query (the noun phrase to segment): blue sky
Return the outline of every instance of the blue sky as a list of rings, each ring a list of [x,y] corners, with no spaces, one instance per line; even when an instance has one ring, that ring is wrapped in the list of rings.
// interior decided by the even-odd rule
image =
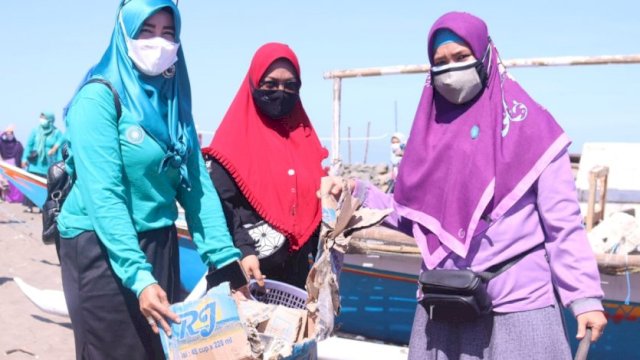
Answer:
[[[484,19],[503,59],[537,57],[630,54],[640,54],[640,2],[631,0],[586,1],[481,1],[473,0],[437,1],[344,0],[302,1],[290,0],[250,1],[181,0],[179,6],[183,20],[182,40],[191,80],[194,117],[201,130],[215,130],[240,85],[255,50],[264,42],[277,41],[289,44],[298,55],[301,64],[303,85],[301,96],[305,107],[320,136],[329,138],[331,131],[332,83],[321,76],[327,71],[346,68],[426,63],[426,34],[435,19],[449,10],[469,11]],[[58,126],[62,127],[61,112],[86,70],[99,60],[107,45],[116,19],[117,0],[22,0],[5,2],[0,29],[4,35],[0,60],[0,129],[11,123],[17,124],[17,136],[25,141],[30,129],[36,126],[39,113],[48,109],[56,113]],[[536,100],[549,109],[573,140],[571,152],[579,152],[583,143],[598,141],[634,142],[640,141],[640,65],[607,65],[603,66],[513,69],[512,73]],[[372,136],[394,133],[394,103],[397,103],[398,129],[409,133],[425,74],[343,80],[342,136],[346,136],[348,126],[353,137],[364,136],[370,120]],[[387,138],[369,143],[369,162],[388,161],[389,146]],[[353,141],[352,162],[361,162],[364,157],[364,142]],[[347,160],[347,143],[342,143],[342,157]]]

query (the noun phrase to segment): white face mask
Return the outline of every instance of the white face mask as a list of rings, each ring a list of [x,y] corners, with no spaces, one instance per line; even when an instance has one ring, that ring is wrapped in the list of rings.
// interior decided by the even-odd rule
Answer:
[[[477,67],[482,65],[479,61],[474,60],[462,63],[454,63],[440,66],[436,66],[431,69],[433,85],[437,92],[450,102],[456,104],[463,104],[473,99],[482,89],[483,85],[478,72]]]
[[[44,127],[46,127],[49,123],[49,121],[47,119],[43,118],[39,118],[40,125]]]
[[[120,15],[119,20],[126,42],[128,50],[128,55],[139,70],[146,75],[155,76],[159,75],[173,65],[178,59],[177,54],[180,44],[169,41],[161,37],[156,37],[149,39],[132,39],[128,36]]]

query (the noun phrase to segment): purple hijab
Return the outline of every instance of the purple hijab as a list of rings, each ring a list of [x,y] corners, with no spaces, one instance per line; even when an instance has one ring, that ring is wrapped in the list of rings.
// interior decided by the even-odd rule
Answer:
[[[0,155],[3,160],[13,159],[17,159],[15,163],[19,163],[21,160],[23,152],[23,146],[15,137],[11,140],[6,140],[6,132],[3,132],[0,136]]]
[[[499,219],[533,184],[550,162],[570,144],[569,139],[547,110],[535,102],[507,72],[499,62],[498,52],[489,39],[487,27],[484,21],[468,13],[452,12],[444,15],[435,22],[429,34],[429,59],[432,64],[435,51],[433,47],[434,34],[440,29],[448,29],[466,41],[476,58],[481,60],[489,46],[490,50],[484,62],[488,72],[487,86],[476,99],[460,106],[450,103],[434,90],[428,77],[419,104],[398,176],[394,197],[399,214],[415,222],[413,231],[428,269],[435,268],[451,251],[462,257],[466,256],[473,236],[484,231],[490,223]]]

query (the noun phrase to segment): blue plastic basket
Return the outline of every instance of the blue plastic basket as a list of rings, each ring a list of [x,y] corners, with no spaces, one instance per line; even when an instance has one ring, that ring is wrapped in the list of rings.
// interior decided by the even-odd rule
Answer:
[[[249,287],[251,295],[258,301],[269,304],[282,305],[292,308],[303,309],[306,307],[307,293],[303,290],[288,284],[282,282],[271,280],[264,280],[265,284],[264,288],[259,287],[255,281],[252,281]]]

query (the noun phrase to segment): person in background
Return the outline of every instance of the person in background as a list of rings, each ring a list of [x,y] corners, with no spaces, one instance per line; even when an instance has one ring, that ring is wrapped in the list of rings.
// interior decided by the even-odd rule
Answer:
[[[233,246],[217,194],[208,175],[200,150],[192,117],[190,86],[181,38],[181,23],[178,8],[172,0],[132,0],[120,2],[109,47],[91,73],[90,79],[101,79],[109,83],[92,82],[85,84],[73,98],[66,116],[70,155],[67,165],[77,177],[57,220],[61,237],[60,252],[63,286],[74,332],[77,359],[164,359],[158,331],[160,326],[171,336],[169,322],[179,322],[178,316],[170,310],[169,304],[181,299],[179,252],[175,222],[178,216],[177,202],[183,207],[190,234],[204,262],[215,269],[239,263],[240,251]],[[121,106],[120,117],[113,93],[108,85],[113,87]]]
[[[62,159],[60,150],[65,140],[61,131],[54,125],[55,119],[55,115],[51,112],[42,112],[38,120],[40,124],[31,131],[24,150],[22,158],[22,167],[31,173],[46,178],[49,166]],[[24,196],[24,205],[28,207],[31,213],[36,205],[28,198]]]
[[[14,129],[14,125],[9,125],[1,135],[0,133],[0,153],[2,160],[10,165],[20,166],[24,150],[22,143],[15,138]],[[12,184],[8,182],[6,189],[2,195],[2,200],[12,203],[18,203],[23,202],[23,194]]]
[[[216,133],[209,147],[204,149],[204,154],[211,158],[210,176],[222,200],[228,227],[233,236],[235,245],[242,251],[243,263],[253,277],[261,282],[264,274],[267,278],[285,282],[303,289],[309,269],[309,255],[316,252],[321,216],[321,206],[316,194],[324,173],[320,163],[328,154],[321,144],[300,100],[301,76],[297,57],[287,45],[279,43],[268,43],[259,48],[253,57],[249,70]]]
[[[587,327],[592,329],[591,341],[597,341],[607,324],[601,301],[603,297],[597,265],[583,226],[568,154],[569,139],[547,110],[534,101],[505,69],[490,38],[485,22],[469,13],[451,12],[440,17],[432,27],[428,37],[428,57],[432,67],[421,98],[399,172],[393,197],[366,183],[352,180],[353,194],[369,208],[393,208],[395,212],[385,221],[415,239],[422,255],[422,272],[469,269],[480,272],[520,256],[519,261],[488,282],[486,289],[493,308],[491,313],[454,322],[432,316],[440,308],[423,306],[423,287],[419,287],[418,300],[409,347],[409,359],[572,359],[565,332],[561,305],[569,308],[577,319],[577,339],[584,338]],[[332,194],[340,193],[337,179]]]
[[[404,135],[401,133],[397,132],[392,135],[391,140],[390,150],[391,150],[390,156],[390,160],[392,165],[392,181],[397,177],[398,167],[404,153],[405,146]]]

